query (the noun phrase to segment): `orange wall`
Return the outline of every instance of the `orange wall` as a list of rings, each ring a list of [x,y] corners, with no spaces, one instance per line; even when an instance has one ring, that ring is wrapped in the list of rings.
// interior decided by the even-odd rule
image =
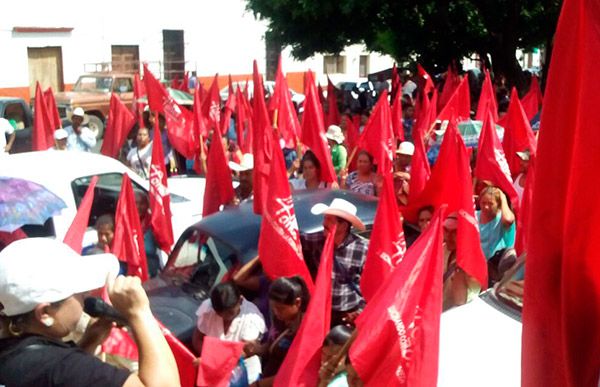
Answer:
[[[290,88],[299,93],[305,94],[304,93],[304,85],[305,79],[304,77],[305,73],[303,72],[288,72],[286,75],[288,86]]]
[[[30,101],[29,87],[16,87],[14,88],[0,88],[0,96],[7,97],[11,97],[20,98],[26,101]],[[68,91],[72,90],[73,84],[65,84],[64,91]]]

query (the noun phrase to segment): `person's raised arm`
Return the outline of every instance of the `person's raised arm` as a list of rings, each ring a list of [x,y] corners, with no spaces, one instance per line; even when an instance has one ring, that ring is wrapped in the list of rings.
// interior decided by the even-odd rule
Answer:
[[[501,202],[501,221],[504,227],[508,227],[512,225],[513,224],[515,220],[515,216],[508,204],[508,202],[505,194],[501,191],[500,190]]]

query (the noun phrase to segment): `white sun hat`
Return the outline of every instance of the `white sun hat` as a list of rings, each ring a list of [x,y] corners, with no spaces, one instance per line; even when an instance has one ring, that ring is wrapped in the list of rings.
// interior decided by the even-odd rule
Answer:
[[[326,138],[330,139],[338,143],[338,144],[342,144],[345,138],[341,128],[339,126],[335,125],[330,125],[327,130],[326,134]]]
[[[414,153],[415,148],[413,143],[406,141],[402,141],[404,142],[401,142],[397,150],[396,151],[397,154],[400,154],[412,156]]]
[[[330,205],[322,203],[315,204],[311,209],[311,213],[315,215],[331,215],[339,217],[351,223],[354,227],[360,231],[364,231],[365,227],[362,221],[356,216],[357,212],[356,206],[348,201],[340,198],[335,198]]]
[[[252,170],[254,166],[253,157],[253,155],[249,153],[245,153],[247,154],[243,154],[241,162],[239,164],[231,160],[228,164],[230,169],[234,171],[240,172],[250,170]]]
[[[14,316],[30,312],[39,304],[56,302],[66,299],[72,295],[100,288],[106,283],[107,277],[115,278],[119,271],[118,259],[113,254],[101,254],[82,257],[67,245],[57,240],[46,238],[27,238],[13,242],[0,252],[0,314],[7,316]]]

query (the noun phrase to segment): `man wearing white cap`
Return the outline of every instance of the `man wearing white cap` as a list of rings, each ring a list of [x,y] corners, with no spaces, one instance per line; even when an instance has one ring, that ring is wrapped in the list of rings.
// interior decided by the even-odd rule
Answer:
[[[253,195],[253,154],[247,153],[243,154],[241,162],[239,164],[233,161],[229,161],[229,168],[238,174],[239,184],[235,189],[235,193],[234,204],[238,204],[246,200],[252,199]]]
[[[405,206],[408,202],[410,175],[410,169],[413,153],[414,155],[414,147],[413,143],[406,141],[400,143],[396,152],[395,165],[395,169],[393,177],[394,181],[394,188],[398,205]]]
[[[302,235],[302,244],[307,264],[315,263],[319,261],[326,237],[335,224],[336,228],[334,239],[334,256],[332,286],[332,317],[331,326],[353,322],[364,307],[365,303],[359,288],[360,280],[368,247],[368,240],[356,235],[351,232],[352,227],[360,231],[364,231],[365,227],[361,220],[356,216],[358,208],[348,201],[340,198],[335,198],[330,205],[319,203],[312,207],[311,212],[316,215],[324,215],[323,224],[324,232]]]
[[[54,136],[55,143],[54,147],[50,148],[50,150],[55,150],[62,151],[67,150],[67,144],[68,132],[64,129],[60,128],[56,130],[55,129]]]
[[[178,385],[179,381],[176,363],[162,332],[150,310],[149,302],[138,277],[115,277],[118,267],[117,257],[109,254],[82,257],[62,242],[45,238],[27,238],[12,243],[0,252],[0,321],[5,330],[0,341],[0,385],[15,386],[91,386],[168,385]],[[77,345],[72,342],[64,342],[63,338],[74,331],[82,315],[82,299],[84,293],[102,287],[105,283],[112,306],[126,319],[139,351],[139,374],[133,374],[102,362],[92,354],[107,336],[114,323],[102,317],[90,325]]]
[[[67,141],[67,149],[72,150],[90,152],[92,148],[96,145],[96,136],[88,127],[84,126],[87,123],[85,119],[85,112],[81,107],[77,107],[73,111],[71,119],[72,125],[65,128],[68,134]]]

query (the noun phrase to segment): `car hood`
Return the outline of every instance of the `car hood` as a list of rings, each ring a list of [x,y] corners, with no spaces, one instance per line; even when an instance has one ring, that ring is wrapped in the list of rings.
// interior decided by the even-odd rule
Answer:
[[[484,385],[488,387],[501,386],[519,386],[521,373],[521,339],[522,323],[478,297],[470,303],[450,310],[442,314],[440,324],[439,367],[438,380],[438,386],[460,386],[464,387]]]

